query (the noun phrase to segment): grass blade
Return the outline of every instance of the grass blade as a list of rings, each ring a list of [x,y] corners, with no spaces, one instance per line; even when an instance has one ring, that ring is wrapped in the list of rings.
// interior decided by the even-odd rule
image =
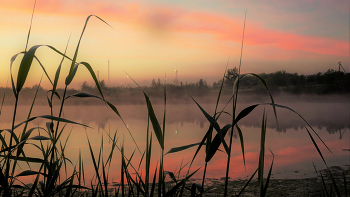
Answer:
[[[272,170],[274,159],[274,155],[271,150],[270,151],[272,155],[273,156],[272,161],[268,175],[266,181],[263,192],[264,195],[263,196],[267,195],[266,194],[266,193],[268,186],[271,176]]]
[[[247,182],[241,190],[239,194],[237,195],[239,196],[243,193],[245,189],[253,178],[258,171],[259,168],[256,169],[256,170]]]
[[[216,121],[216,120],[211,117],[199,104],[195,101],[191,95],[190,96],[194,102],[195,102],[202,112],[207,119],[218,133],[218,134],[220,137],[222,143],[223,143],[225,150],[228,155],[230,154],[229,151],[229,149],[225,141],[221,130],[220,131],[220,127]]]
[[[172,153],[179,152],[187,149],[192,147],[200,145],[202,143],[195,143],[193,144],[188,145],[177,147],[171,148],[165,155]],[[206,143],[202,144],[205,145],[205,144]]]
[[[198,169],[186,177],[178,183],[165,194],[165,197],[168,197],[173,195],[177,190],[180,186],[181,186],[196,173],[200,168],[198,168]]]
[[[156,186],[155,182],[156,184],[156,179],[157,169],[157,165],[155,170],[153,179],[152,184],[150,195],[150,196],[154,196],[155,184]],[[158,187],[160,187],[159,184]]]
[[[322,159],[326,166],[328,168],[327,164],[318,146],[314,139],[307,128],[305,127],[310,137],[310,138],[312,141],[314,145]]]
[[[259,159],[258,176],[258,180],[259,186],[260,196],[264,196],[263,189],[263,183],[264,163],[265,147],[265,143],[266,127],[266,123],[265,110],[264,110],[262,122],[261,131],[260,149]]]
[[[237,124],[235,125],[239,134],[239,135],[241,146],[242,153],[244,165],[245,167],[245,161],[244,146],[243,135],[241,130],[239,126]]]
[[[218,149],[221,144],[221,140],[219,135],[217,134],[214,138],[210,147],[206,155],[205,162],[209,162],[215,154],[216,153]],[[232,126],[231,124],[228,124],[224,126],[221,130],[221,131],[223,135],[224,138],[225,136],[226,135],[228,131]]]

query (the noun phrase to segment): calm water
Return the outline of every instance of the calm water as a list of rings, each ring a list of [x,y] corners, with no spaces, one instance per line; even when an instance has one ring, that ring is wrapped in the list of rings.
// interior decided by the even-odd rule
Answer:
[[[279,126],[277,126],[271,106],[260,106],[239,123],[244,139],[246,165],[244,166],[237,130],[233,135],[233,145],[231,159],[230,176],[235,179],[245,179],[251,175],[257,167],[260,143],[260,135],[262,116],[265,107],[267,114],[267,127],[265,165],[267,171],[271,163],[272,157],[269,149],[274,153],[275,157],[273,169],[273,178],[303,178],[316,176],[312,165],[313,161],[318,169],[325,169],[324,165],[305,129],[306,124],[296,115],[288,110],[282,109],[277,110]],[[62,139],[66,138],[71,130],[65,154],[76,165],[80,149],[83,158],[87,178],[92,177],[87,173],[93,171],[92,163],[88,147],[87,136],[93,147],[96,158],[103,138],[104,156],[104,162],[107,159],[111,145],[108,135],[113,135],[117,132],[119,147],[124,141],[127,157],[136,151],[131,163],[138,167],[141,155],[132,140],[130,135],[118,116],[105,106],[65,106],[64,111],[64,118],[88,125],[92,128],[86,128],[76,125],[67,124]],[[349,121],[349,103],[312,103],[308,102],[300,103],[281,103],[290,107],[301,114],[311,125],[324,141],[333,153],[333,155],[323,146],[318,138],[316,140],[329,166],[335,165],[344,167],[349,167],[350,160],[349,151],[345,150],[350,148]],[[200,142],[208,129],[209,123],[196,105],[168,105],[166,116],[165,153],[172,148]],[[142,152],[144,151],[146,144],[147,110],[145,105],[126,105],[117,107]],[[193,147],[184,151],[165,155],[164,160],[164,170],[175,172],[180,168],[181,162],[183,166],[191,160],[197,148]],[[225,176],[227,154],[218,151],[208,165],[207,178],[220,178]],[[109,171],[109,182],[120,180],[120,151],[115,151],[111,167]],[[0,117],[0,129],[10,128],[12,116],[12,107],[5,106]],[[204,167],[204,148],[193,162],[192,170],[201,169],[194,177],[201,178]],[[153,137],[152,154],[152,170],[159,160],[160,147],[152,130]],[[17,123],[24,121],[29,110],[29,106],[19,106],[18,110]],[[49,107],[36,106],[32,116],[50,114]],[[158,120],[162,123],[164,105],[155,105],[155,110]],[[31,145],[27,145],[27,156],[40,156],[38,149]],[[31,127],[38,126],[46,128],[44,119],[37,119],[30,124]],[[219,121],[220,127],[230,123],[230,117],[223,114]],[[205,110],[212,115],[214,111],[214,105],[202,105]],[[239,111],[250,104],[244,103],[239,106]],[[226,110],[231,113],[232,107],[228,106]],[[226,141],[229,142],[230,135],[226,135]],[[24,169],[25,164],[21,163]],[[186,172],[186,167],[182,174]]]

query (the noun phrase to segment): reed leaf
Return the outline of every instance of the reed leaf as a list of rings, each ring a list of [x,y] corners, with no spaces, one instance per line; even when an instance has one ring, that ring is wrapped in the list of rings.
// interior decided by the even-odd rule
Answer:
[[[181,186],[196,173],[200,168],[198,168],[198,169],[189,175],[187,176],[173,187],[165,194],[165,197],[169,197],[173,195],[177,190]]]
[[[162,149],[163,151],[164,149],[164,144],[163,133],[161,129],[160,125],[155,115],[152,105],[148,96],[147,95],[137,83],[132,77],[129,78],[133,80],[133,81],[142,91],[144,95],[146,102],[148,111],[148,115],[151,121],[153,128],[154,131],[158,141]]]
[[[314,139],[307,128],[305,127],[310,137],[310,138],[312,141],[314,145],[317,150],[323,161],[327,167],[328,168],[327,164],[318,146]]]
[[[40,174],[44,176],[48,176],[44,173],[40,173],[36,171],[30,170],[27,170],[23,171],[15,176],[16,177],[24,176],[28,176],[33,175]]]
[[[44,136],[35,136],[31,138],[28,139],[31,140],[50,140],[52,139]]]
[[[44,72],[47,77],[52,85],[54,85],[53,84],[44,67],[39,60],[35,55],[36,50],[40,47],[42,46],[46,46],[63,56],[69,59],[71,59],[69,57],[60,52],[56,49],[53,47],[49,45],[36,45],[32,47],[26,52],[20,52],[25,54],[24,55],[21,61],[20,66],[18,72],[17,79],[16,90],[17,94],[14,95],[16,95],[19,93],[23,86],[25,82],[32,64],[34,58],[37,60]],[[19,53],[12,57],[11,59],[11,68],[13,62]]]
[[[272,103],[266,103],[263,105],[270,105],[282,108],[287,109],[293,112],[299,116],[309,127],[316,135],[328,150],[331,154],[333,154],[331,150],[329,148],[317,133],[311,126],[304,118],[303,116],[302,116],[294,110],[286,106],[276,104]]]
[[[264,191],[263,183],[264,165],[265,147],[266,126],[266,119],[265,110],[264,110],[262,122],[261,131],[260,149],[259,159],[258,174],[258,180],[259,186],[260,196],[265,196]]]
[[[133,136],[130,131],[125,122],[121,116],[119,112],[115,106],[111,103],[107,101],[103,98],[93,95],[86,93],[78,93],[74,94],[65,98],[65,100],[71,97],[77,97],[88,98],[88,97],[92,98],[96,98],[102,100],[117,114],[122,121],[124,125],[129,133],[131,137],[132,138],[135,145],[139,151],[141,154],[141,152]]]
[[[215,154],[221,144],[221,140],[219,135],[217,134],[212,141],[212,143],[208,151],[207,152],[205,160],[205,162],[209,162]],[[228,124],[224,126],[221,130],[221,131],[223,135],[224,138],[227,133],[227,131],[233,126],[230,124]]]
[[[152,184],[150,195],[150,196],[154,196],[154,192],[156,183],[156,181],[157,167],[157,165],[155,170],[153,179]],[[160,187],[160,185],[157,186]]]
[[[268,187],[272,172],[272,169],[274,161],[274,155],[272,151],[270,149],[270,151],[272,155],[273,156],[272,161],[268,175],[266,179],[266,181],[263,192],[263,193],[265,197]]]
[[[198,101],[195,101],[193,97],[190,94],[190,96],[192,99],[197,105],[200,109],[201,111],[210,123],[218,133],[218,134],[220,137],[222,143],[223,143],[225,150],[228,155],[230,154],[229,151],[229,149],[224,139],[224,137],[221,130],[220,131],[220,127],[219,125],[216,121],[216,120],[211,117],[197,102]]]
[[[239,194],[237,195],[238,197],[243,193],[245,189],[251,181],[255,175],[258,171],[259,168],[257,168],[255,172],[254,172],[250,178],[241,190]]]
[[[46,163],[46,161],[42,159],[38,158],[28,157],[29,156],[23,157],[11,156],[8,158],[15,160],[28,162],[35,163]],[[0,155],[0,157],[6,157],[8,156]]]
[[[151,121],[153,128],[154,131],[158,141],[163,151],[164,149],[164,143],[162,131],[158,121],[156,117],[151,103],[148,96],[143,91],[146,100],[148,111],[149,117]]]
[[[70,69],[68,76],[68,78],[72,78],[69,76],[72,74],[74,67],[75,66],[78,53],[82,37],[86,28],[88,22],[90,18],[91,17],[95,17],[100,20],[106,24],[111,27],[109,24],[99,17],[95,15],[89,15],[86,19],[83,29],[78,42],[74,55],[74,57],[73,57]],[[94,79],[95,80],[96,76]],[[97,83],[96,86],[98,83],[97,81]]]
[[[90,142],[88,136],[87,137],[88,143],[91,156],[91,160],[92,159],[95,172],[96,175],[98,179],[98,183],[101,185],[102,185],[101,180],[99,173],[99,172],[95,158],[92,150]]]
[[[235,125],[239,135],[241,147],[242,153],[243,158],[244,166],[246,166],[245,163],[245,158],[244,149],[244,145],[243,134],[240,128],[237,124],[237,122]]]
[[[200,145],[202,143],[195,143],[193,144],[188,145],[177,147],[171,148],[165,155],[172,153],[179,152],[187,149],[192,147]],[[206,145],[206,143],[203,143],[203,145]]]

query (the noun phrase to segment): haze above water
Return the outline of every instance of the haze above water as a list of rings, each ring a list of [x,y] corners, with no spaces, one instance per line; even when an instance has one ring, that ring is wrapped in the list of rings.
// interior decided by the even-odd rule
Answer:
[[[276,123],[271,106],[266,105],[258,107],[238,124],[243,132],[245,150],[246,168],[244,165],[237,131],[234,131],[230,176],[235,179],[240,178],[247,178],[256,170],[259,155],[261,123],[264,109],[267,113],[266,157],[265,166],[267,171],[271,163],[272,157],[269,149],[275,154],[275,160],[273,170],[273,178],[303,178],[316,176],[313,169],[312,162],[320,169],[326,168],[305,129],[306,125],[299,116],[285,109],[277,108],[277,112],[279,127]],[[111,146],[108,135],[113,136],[117,131],[118,145],[125,143],[126,155],[130,157],[134,150],[133,165],[138,166],[141,156],[120,118],[107,107],[103,106],[64,106],[64,118],[90,126],[91,128],[68,124],[65,129],[62,140],[71,132],[66,150],[66,156],[76,163],[80,149],[84,160],[85,171],[93,170],[86,135],[88,136],[95,152],[97,155],[103,137],[105,159]],[[319,100],[315,102],[301,101],[288,101],[280,102],[275,98],[276,103],[290,107],[305,118],[324,141],[334,155],[330,153],[315,135],[313,135],[329,166],[334,165],[344,167],[349,165],[349,151],[343,149],[350,149],[350,141],[349,102],[343,101],[332,102]],[[166,106],[165,154],[172,148],[200,142],[204,136],[209,126],[208,122],[197,106],[193,104],[170,104]],[[147,113],[146,105],[116,105],[142,153],[146,145]],[[180,166],[190,162],[197,148],[191,148],[182,152],[165,155],[165,170],[175,172]],[[225,176],[226,161],[227,155],[223,152],[218,152],[209,163],[207,178],[220,178]],[[4,106],[0,120],[2,129],[10,128],[13,110],[13,106]],[[110,180],[115,181],[119,180],[120,153],[116,150],[110,171]],[[160,149],[156,138],[152,130],[153,141],[151,165],[154,169],[159,159]],[[204,148],[195,159],[192,170],[202,167],[195,177],[201,178],[204,165]],[[17,123],[25,121],[30,106],[19,106],[18,110]],[[35,106],[32,116],[50,114],[49,107],[43,106]],[[154,107],[158,121],[162,124],[164,105],[156,104]],[[231,122],[231,117],[224,113],[218,121],[221,127]],[[46,120],[38,119],[30,123],[31,127],[38,126],[46,128]],[[215,104],[200,104],[210,115],[213,115]],[[238,112],[244,108],[256,103],[243,102],[238,104]],[[27,156],[40,156],[37,148],[30,149],[33,155]],[[232,105],[228,104],[225,111],[232,113]],[[219,104],[219,110],[223,108],[225,104]],[[229,134],[225,139],[229,142]],[[17,132],[21,131],[20,127]]]

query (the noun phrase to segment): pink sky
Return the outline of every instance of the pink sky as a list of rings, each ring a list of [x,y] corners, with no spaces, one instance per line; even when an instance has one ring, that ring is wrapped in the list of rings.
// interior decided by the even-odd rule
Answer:
[[[336,69],[340,60],[344,68],[349,72],[349,1],[343,1],[285,1],[266,1],[258,3],[253,1],[193,1],[189,3],[185,1],[137,1],[119,2],[107,0],[99,1],[63,0],[37,0],[33,21],[31,36],[29,40],[29,47],[39,44],[49,44],[63,52],[70,33],[71,37],[67,54],[72,57],[86,18],[89,14],[95,14],[110,24],[112,29],[95,18],[91,18],[81,43],[78,61],[85,61],[90,63],[95,71],[99,73],[100,80],[108,81],[108,59],[110,63],[110,85],[132,84],[126,77],[125,71],[140,84],[149,85],[154,77],[163,80],[166,73],[169,84],[175,79],[175,69],[177,69],[179,80],[185,82],[194,82],[203,77],[209,84],[222,78],[229,56],[228,68],[238,66],[245,10],[247,10],[247,16],[242,65],[242,72],[266,73],[284,70],[301,74],[310,74],[320,72],[325,72],[329,69]],[[34,1],[15,0],[17,1],[3,0],[0,4],[0,33],[1,49],[0,61],[1,65],[0,86],[5,86],[9,75],[9,61],[12,55],[24,50]],[[61,57],[47,48],[38,49],[37,55],[44,65],[52,79]],[[42,73],[40,68],[35,62],[25,86],[37,84]],[[84,81],[92,82],[85,68],[81,68],[72,85],[76,88]],[[61,79],[64,79],[68,72],[69,62],[65,61]],[[17,60],[12,74],[16,76],[19,63]],[[65,81],[61,80],[59,84],[63,85]]]

